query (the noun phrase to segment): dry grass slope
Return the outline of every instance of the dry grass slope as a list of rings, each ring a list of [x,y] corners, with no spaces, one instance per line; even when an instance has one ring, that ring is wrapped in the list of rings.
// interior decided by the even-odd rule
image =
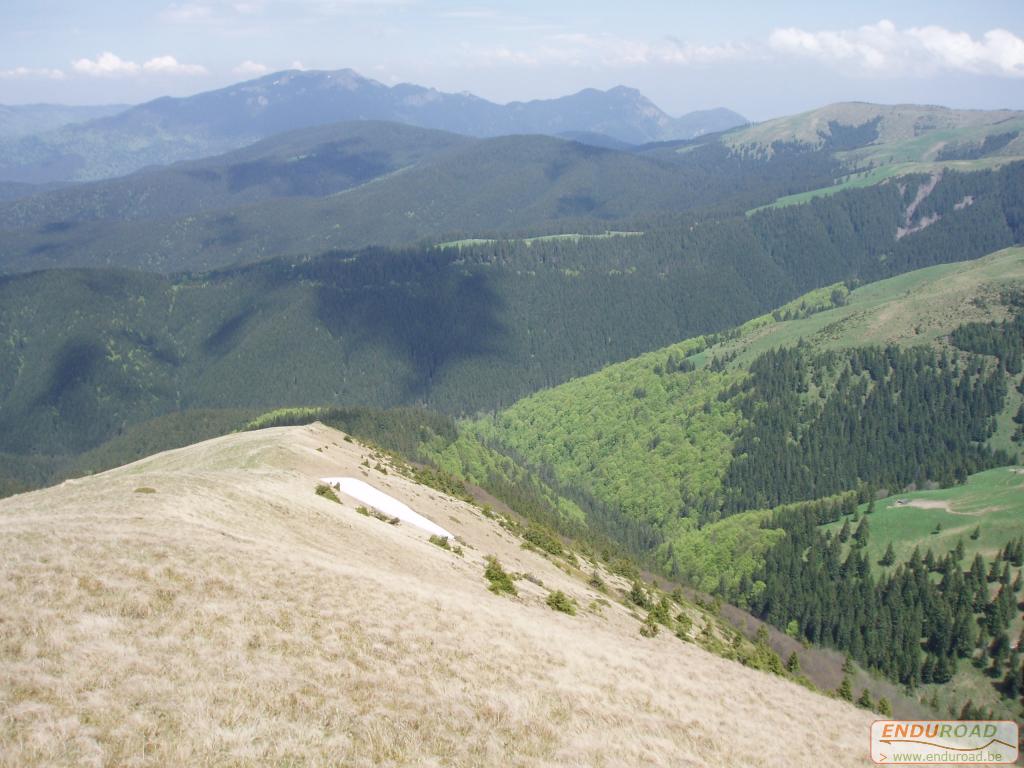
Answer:
[[[587,607],[597,595],[585,583],[529,550],[473,507],[404,479],[359,467],[368,450],[320,424],[233,435],[156,456],[113,471],[0,502],[0,766],[506,765],[511,766],[776,766],[865,765],[870,714],[704,652],[665,633],[651,640],[639,637],[636,620],[620,604],[567,616],[544,605],[548,589],[562,591]],[[341,474],[361,477],[453,531],[467,544],[464,558],[433,545],[418,531],[355,514],[355,501],[343,497],[341,505],[314,494],[316,477]],[[544,587],[523,578],[516,598],[493,596],[482,578],[484,556],[493,552],[509,570],[531,573]]]

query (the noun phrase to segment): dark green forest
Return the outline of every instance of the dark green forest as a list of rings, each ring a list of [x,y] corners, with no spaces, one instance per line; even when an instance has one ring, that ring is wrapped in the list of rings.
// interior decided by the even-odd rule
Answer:
[[[733,152],[713,138],[620,152],[543,136],[513,136],[479,141],[440,132],[382,123],[345,123],[286,134],[222,156],[59,190],[0,205],[0,272],[49,268],[119,266],[167,273],[211,269],[281,257],[311,256],[333,248],[349,250],[376,245],[395,247],[472,237],[502,238],[563,233],[600,233],[610,228],[646,229],[646,221],[685,212],[705,218],[736,215],[787,194],[832,184],[845,170],[832,156],[835,138],[818,147],[776,141],[770,158]]]
[[[818,526],[855,513],[857,494],[850,493],[836,499],[802,503],[776,512],[764,527],[783,529],[787,534],[766,554],[765,563],[732,597],[747,602],[755,613],[783,629],[793,622],[800,637],[847,652],[855,660],[909,686],[950,681],[960,659],[968,659],[989,675],[1007,698],[1015,701],[1021,694],[1022,673],[1019,638],[1009,638],[1007,631],[1018,609],[1021,577],[1011,580],[1011,567],[1019,569],[1022,564],[1021,541],[1013,541],[989,564],[979,555],[969,564],[963,562],[962,548],[939,558],[915,550],[908,563],[898,565],[891,574],[876,578],[863,550],[870,535],[870,513],[861,517],[851,535],[848,524],[839,535],[823,534]]]
[[[1024,217],[1024,174],[1015,164],[998,171],[945,175],[930,197],[948,200],[940,221],[899,241],[892,236],[916,187],[887,185],[847,192],[799,206],[710,220],[672,217],[656,221],[639,236],[594,239],[502,240],[459,248],[372,249],[297,260],[280,260],[204,273],[164,276],[121,270],[56,270],[0,278],[0,452],[26,457],[23,475],[36,478],[40,457],[71,456],[92,449],[138,423],[161,415],[198,409],[267,408],[303,404],[392,405],[416,403],[457,415],[500,408],[531,392],[685,337],[726,329],[819,286],[841,281],[868,281],[927,265],[975,257],[1020,240]],[[972,206],[954,210],[965,189],[975,196]]]
[[[740,388],[740,408],[747,422],[736,443],[724,483],[728,493],[723,508],[728,512],[775,507],[784,503],[825,497],[866,483],[876,488],[899,488],[931,481],[949,486],[980,470],[1011,463],[1012,457],[984,446],[995,428],[995,416],[1002,410],[1007,389],[1005,375],[997,368],[987,371],[983,361],[939,354],[931,348],[865,348],[814,355],[805,344],[764,354],[750,366],[750,376]]]

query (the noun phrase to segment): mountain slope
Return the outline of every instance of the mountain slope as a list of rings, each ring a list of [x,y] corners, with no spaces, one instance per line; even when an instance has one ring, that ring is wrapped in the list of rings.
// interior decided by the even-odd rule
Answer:
[[[1024,249],[1013,248],[973,261],[928,268],[867,285],[850,292],[840,284],[815,292],[720,336],[698,337],[636,358],[526,398],[492,418],[474,422],[471,427],[489,444],[501,445],[534,468],[544,468],[567,486],[576,485],[633,517],[666,524],[670,532],[677,516],[701,516],[721,507],[722,499],[732,463],[745,455],[738,439],[748,415],[736,404],[736,395],[751,376],[751,366],[774,350],[804,348],[811,354],[884,346],[948,348],[948,334],[963,323],[1001,320],[1009,313],[1001,294],[1024,288]],[[834,360],[830,374],[815,374],[816,388],[825,391],[836,375]],[[1001,409],[1015,413],[1017,398],[1010,393]],[[759,503],[750,500],[746,509],[757,508]]]
[[[484,476],[473,462],[475,444],[526,467],[586,510],[588,524],[654,555],[663,571],[750,610],[790,635],[849,654],[861,664],[911,689],[926,685],[946,710],[984,717],[1017,717],[1019,658],[1005,654],[1022,630],[1018,609],[1024,526],[991,477],[1019,490],[1024,352],[1024,250],[1015,247],[972,262],[932,267],[852,290],[845,284],[828,286],[726,333],[691,339],[528,397],[503,411],[465,424],[459,440],[437,448],[435,462],[471,480]],[[966,494],[973,497],[965,507],[948,504]],[[873,501],[896,495],[895,515],[891,504]],[[911,490],[949,488],[918,495]]]
[[[128,105],[73,106],[50,104],[29,104],[25,105],[0,105],[0,139],[19,137],[46,132],[66,125],[85,122],[114,115],[129,109]]]
[[[431,148],[440,148],[450,136],[451,148],[427,158],[427,150],[401,150],[401,135],[422,136],[418,129],[388,128],[395,146],[371,139],[371,153],[359,155],[359,148],[326,144],[327,155],[338,154],[341,174],[334,184],[353,180],[344,174],[349,151],[382,173],[404,161],[411,165],[340,193],[314,200],[304,197],[240,204],[274,189],[273,175],[265,185],[225,195],[225,175],[240,169],[244,178],[252,166],[236,161],[235,155],[60,191],[0,207],[1,268],[20,270],[57,266],[125,266],[168,271],[211,268],[281,256],[322,253],[328,249],[416,243],[422,239],[526,231],[540,234],[585,228],[602,232],[610,223],[673,212],[705,203],[710,193],[677,167],[659,160],[542,136],[513,136],[477,141],[456,139],[449,134],[428,134]],[[206,201],[233,208],[180,216],[182,210]],[[281,171],[280,186],[304,179],[287,161]],[[309,164],[308,173],[320,173],[320,160]],[[359,124],[349,124],[348,131],[361,135]],[[251,174],[272,173],[282,164],[266,172],[258,167]],[[143,223],[125,218],[155,219]]]
[[[590,89],[562,98],[499,105],[469,94],[449,94],[407,83],[389,87],[347,69],[332,72],[286,71],[186,98],[162,98],[80,126],[67,126],[56,131],[0,143],[0,180],[36,182],[97,179],[126,174],[144,166],[197,158],[237,148],[277,133],[305,127],[350,120],[386,120],[476,136],[582,131],[600,133],[631,144],[666,138],[688,138],[730,123],[741,124],[744,119],[724,109],[689,115],[675,121],[635,90],[619,87],[604,92]]]
[[[809,112],[768,121],[727,132],[721,138],[722,143],[733,151],[756,156],[770,156],[779,150],[795,148],[805,151],[825,151],[838,161],[842,169],[833,184],[781,198],[779,204],[801,203],[813,197],[833,193],[854,186],[866,186],[917,173],[940,174],[946,169],[965,171],[997,167],[1024,156],[1024,112],[1008,110],[958,110],[926,105],[884,105],[851,102],[834,104]]]
[[[529,551],[479,510],[395,475],[363,470],[359,463],[371,453],[331,429],[317,425],[234,435],[157,456],[108,473],[0,502],[6,555],[0,570],[5,641],[0,647],[0,697],[8,714],[0,731],[4,753],[20,765],[73,765],[88,761],[121,762],[142,749],[157,763],[247,762],[554,765],[644,764],[818,765],[824,749],[836,765],[865,765],[864,737],[871,715],[775,677],[728,662],[667,634],[640,638],[637,621],[618,603],[599,604],[585,574]],[[425,534],[354,513],[357,502],[344,496],[340,505],[313,493],[318,477],[351,473],[451,527],[464,542],[462,557],[428,543]],[[532,577],[518,582],[518,597],[501,597],[488,591],[483,570],[487,553]],[[561,590],[589,608],[569,617],[544,605],[552,590]]]
[[[390,405],[420,403],[456,414],[499,408],[534,391],[695,334],[725,330],[815,288],[842,280],[873,280],[939,262],[976,257],[1014,242],[1022,175],[1004,172],[963,179],[948,174],[922,205],[922,215],[941,217],[925,229],[896,238],[916,189],[887,186],[849,192],[811,204],[693,225],[689,220],[670,220],[639,235],[511,240],[394,251],[339,252],[314,258],[284,259],[216,272],[164,276],[117,270],[54,270],[0,278],[0,453],[18,454],[27,464],[22,481],[37,478],[40,455],[63,460],[101,444],[129,426],[174,411],[202,408],[265,408],[309,404]],[[974,205],[957,207],[966,193],[974,195]]]
[[[541,136],[519,136],[467,142],[424,158],[414,165],[325,198],[292,197],[155,221],[84,220],[97,215],[160,215],[162,199],[170,210],[191,204],[169,191],[189,188],[226,202],[220,180],[207,187],[189,178],[171,185],[166,196],[146,183],[147,175],[103,182],[82,192],[72,189],[2,206],[9,229],[0,233],[0,272],[69,266],[120,266],[166,272],[209,269],[279,257],[301,257],[336,249],[528,235],[604,232],[609,229],[649,230],[678,211],[686,211],[687,225],[706,218],[705,227],[716,229],[748,209],[793,192],[832,183],[843,167],[828,151],[779,150],[769,159],[731,153],[718,143],[700,145],[681,155],[668,146],[657,152],[619,152]],[[994,212],[991,206],[1007,210],[1018,204],[1019,165],[1010,164],[996,172],[932,175],[928,184],[915,175],[850,193],[864,203],[846,215],[858,219],[851,227],[828,224],[821,234],[829,238],[886,230],[891,217],[899,211],[898,237],[923,230],[927,238],[944,229],[941,219],[965,210],[962,220],[1003,218],[977,230],[978,241],[964,244],[969,252],[984,242],[989,252],[1015,241],[1003,241],[1008,221],[1012,230],[1019,218]],[[301,166],[280,171],[274,160],[264,184],[243,190],[230,199],[278,193],[291,180],[308,183]],[[339,173],[326,175],[330,183],[349,183],[347,150],[342,147]],[[676,247],[670,240],[658,244],[664,259]],[[209,161],[215,168],[234,163],[230,157]],[[819,211],[803,211],[791,215],[819,218]],[[967,235],[963,229],[946,231],[953,238]],[[886,253],[888,244],[877,243],[877,253]],[[356,150],[356,160],[375,160]],[[154,205],[148,205],[141,195],[153,195]],[[305,170],[318,174],[319,162]]]
[[[66,227],[90,221],[124,221],[168,219],[251,204],[269,199],[328,196],[417,163],[439,153],[473,143],[470,138],[393,123],[362,121],[309,128],[284,133],[223,155],[139,171],[128,176],[101,182],[85,183],[0,206],[0,230],[14,231]]]

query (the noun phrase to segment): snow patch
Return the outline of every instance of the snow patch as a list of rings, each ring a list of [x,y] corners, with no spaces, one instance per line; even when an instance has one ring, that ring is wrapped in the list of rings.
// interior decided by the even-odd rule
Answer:
[[[359,479],[350,477],[321,477],[322,482],[357,500],[382,512],[419,528],[433,535],[454,539],[454,535],[423,516],[415,512],[405,504]]]

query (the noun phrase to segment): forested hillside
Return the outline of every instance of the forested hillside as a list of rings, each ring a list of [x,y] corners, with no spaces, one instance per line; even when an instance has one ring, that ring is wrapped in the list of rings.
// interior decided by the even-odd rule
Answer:
[[[455,247],[331,254],[295,262],[279,261],[207,274],[164,277],[135,272],[58,270],[6,278],[0,285],[0,327],[6,340],[0,372],[2,451],[20,454],[74,454],[93,447],[127,426],[171,411],[215,407],[258,407],[318,403],[390,405],[417,402],[458,414],[502,406],[528,393],[687,336],[726,329],[815,287],[841,280],[870,280],[925,265],[979,255],[1019,239],[1022,175],[1011,169],[962,176],[947,174],[926,199],[934,224],[898,240],[894,235],[917,188],[886,186],[849,192],[807,205],[712,221],[666,218],[640,234],[626,237],[508,240]],[[964,194],[974,194],[972,206],[957,206]]]
[[[362,121],[290,131],[226,154],[164,167],[151,167],[118,179],[65,186],[54,192],[34,195],[0,206],[0,231],[70,231],[83,222],[154,221],[231,208],[271,199],[328,196],[410,166],[442,152],[472,143],[471,139],[453,134],[390,123]]]
[[[897,229],[901,236],[926,228],[953,206],[970,207],[987,197],[968,180],[984,169],[1019,175],[1024,118],[1013,112],[968,112],[936,108],[841,104],[810,113],[690,141],[653,144],[631,149],[581,133],[584,144],[541,136],[508,136],[482,141],[394,124],[358,122],[291,132],[222,156],[32,196],[0,206],[0,270],[13,271],[72,266],[119,266],[165,272],[212,269],[278,257],[315,255],[332,248],[395,247],[430,241],[599,232],[612,228],[649,231],[664,217],[686,212],[697,226],[770,206],[788,206],[847,190],[884,185],[899,188],[905,210]]]
[[[0,206],[0,270],[11,271],[74,266],[119,266],[165,272],[217,268],[290,255],[315,255],[332,248],[350,249],[374,245],[403,246],[427,240],[602,232],[614,224],[647,230],[660,218],[688,211],[696,220],[732,216],[785,195],[832,183],[841,166],[825,152],[780,146],[771,158],[743,157],[714,142],[667,155],[618,151],[542,136],[516,136],[476,141],[401,126],[339,125],[336,140],[320,129],[276,139],[225,156],[53,192]]]
[[[693,339],[534,395],[499,413],[464,424],[462,443],[478,443],[529,468],[563,496],[579,499],[601,533],[655,551],[664,570],[751,610],[791,634],[846,651],[860,663],[912,687],[957,681],[954,690],[979,690],[997,711],[1020,694],[1020,659],[1011,652],[1020,628],[1015,606],[1022,579],[1014,542],[1024,527],[1004,524],[1005,506],[989,506],[976,513],[974,539],[990,524],[999,526],[971,565],[965,561],[964,533],[958,541],[945,537],[937,552],[902,549],[905,564],[869,537],[876,496],[962,483],[975,473],[1016,462],[1021,432],[1009,433],[1008,417],[1020,411],[1021,298],[1024,287],[1024,251],[1011,249],[974,262],[931,268],[852,290],[841,284],[825,288],[730,332]],[[459,443],[439,451],[439,460],[450,470],[482,481],[489,475]],[[998,686],[979,689],[972,669],[986,669]],[[884,567],[878,576],[867,554],[869,544]],[[845,518],[843,530],[818,528]],[[650,532],[638,538],[638,523]],[[928,573],[945,574],[937,584]]]
[[[988,362],[983,345],[992,315],[1016,316],[1016,292],[1024,283],[1024,252],[1012,249],[975,261],[922,270],[849,291],[845,284],[832,285],[728,332],[691,339],[532,396],[470,427],[490,444],[500,446],[565,483],[578,485],[631,516],[671,527],[682,518],[699,525],[739,511],[828,496],[866,484],[894,489],[930,481],[948,484],[982,468],[1010,461],[996,435],[1003,412],[1015,413],[1016,375]],[[1003,349],[1017,349],[1017,336],[1009,334]],[[1013,368],[1013,352],[1003,352]]]

